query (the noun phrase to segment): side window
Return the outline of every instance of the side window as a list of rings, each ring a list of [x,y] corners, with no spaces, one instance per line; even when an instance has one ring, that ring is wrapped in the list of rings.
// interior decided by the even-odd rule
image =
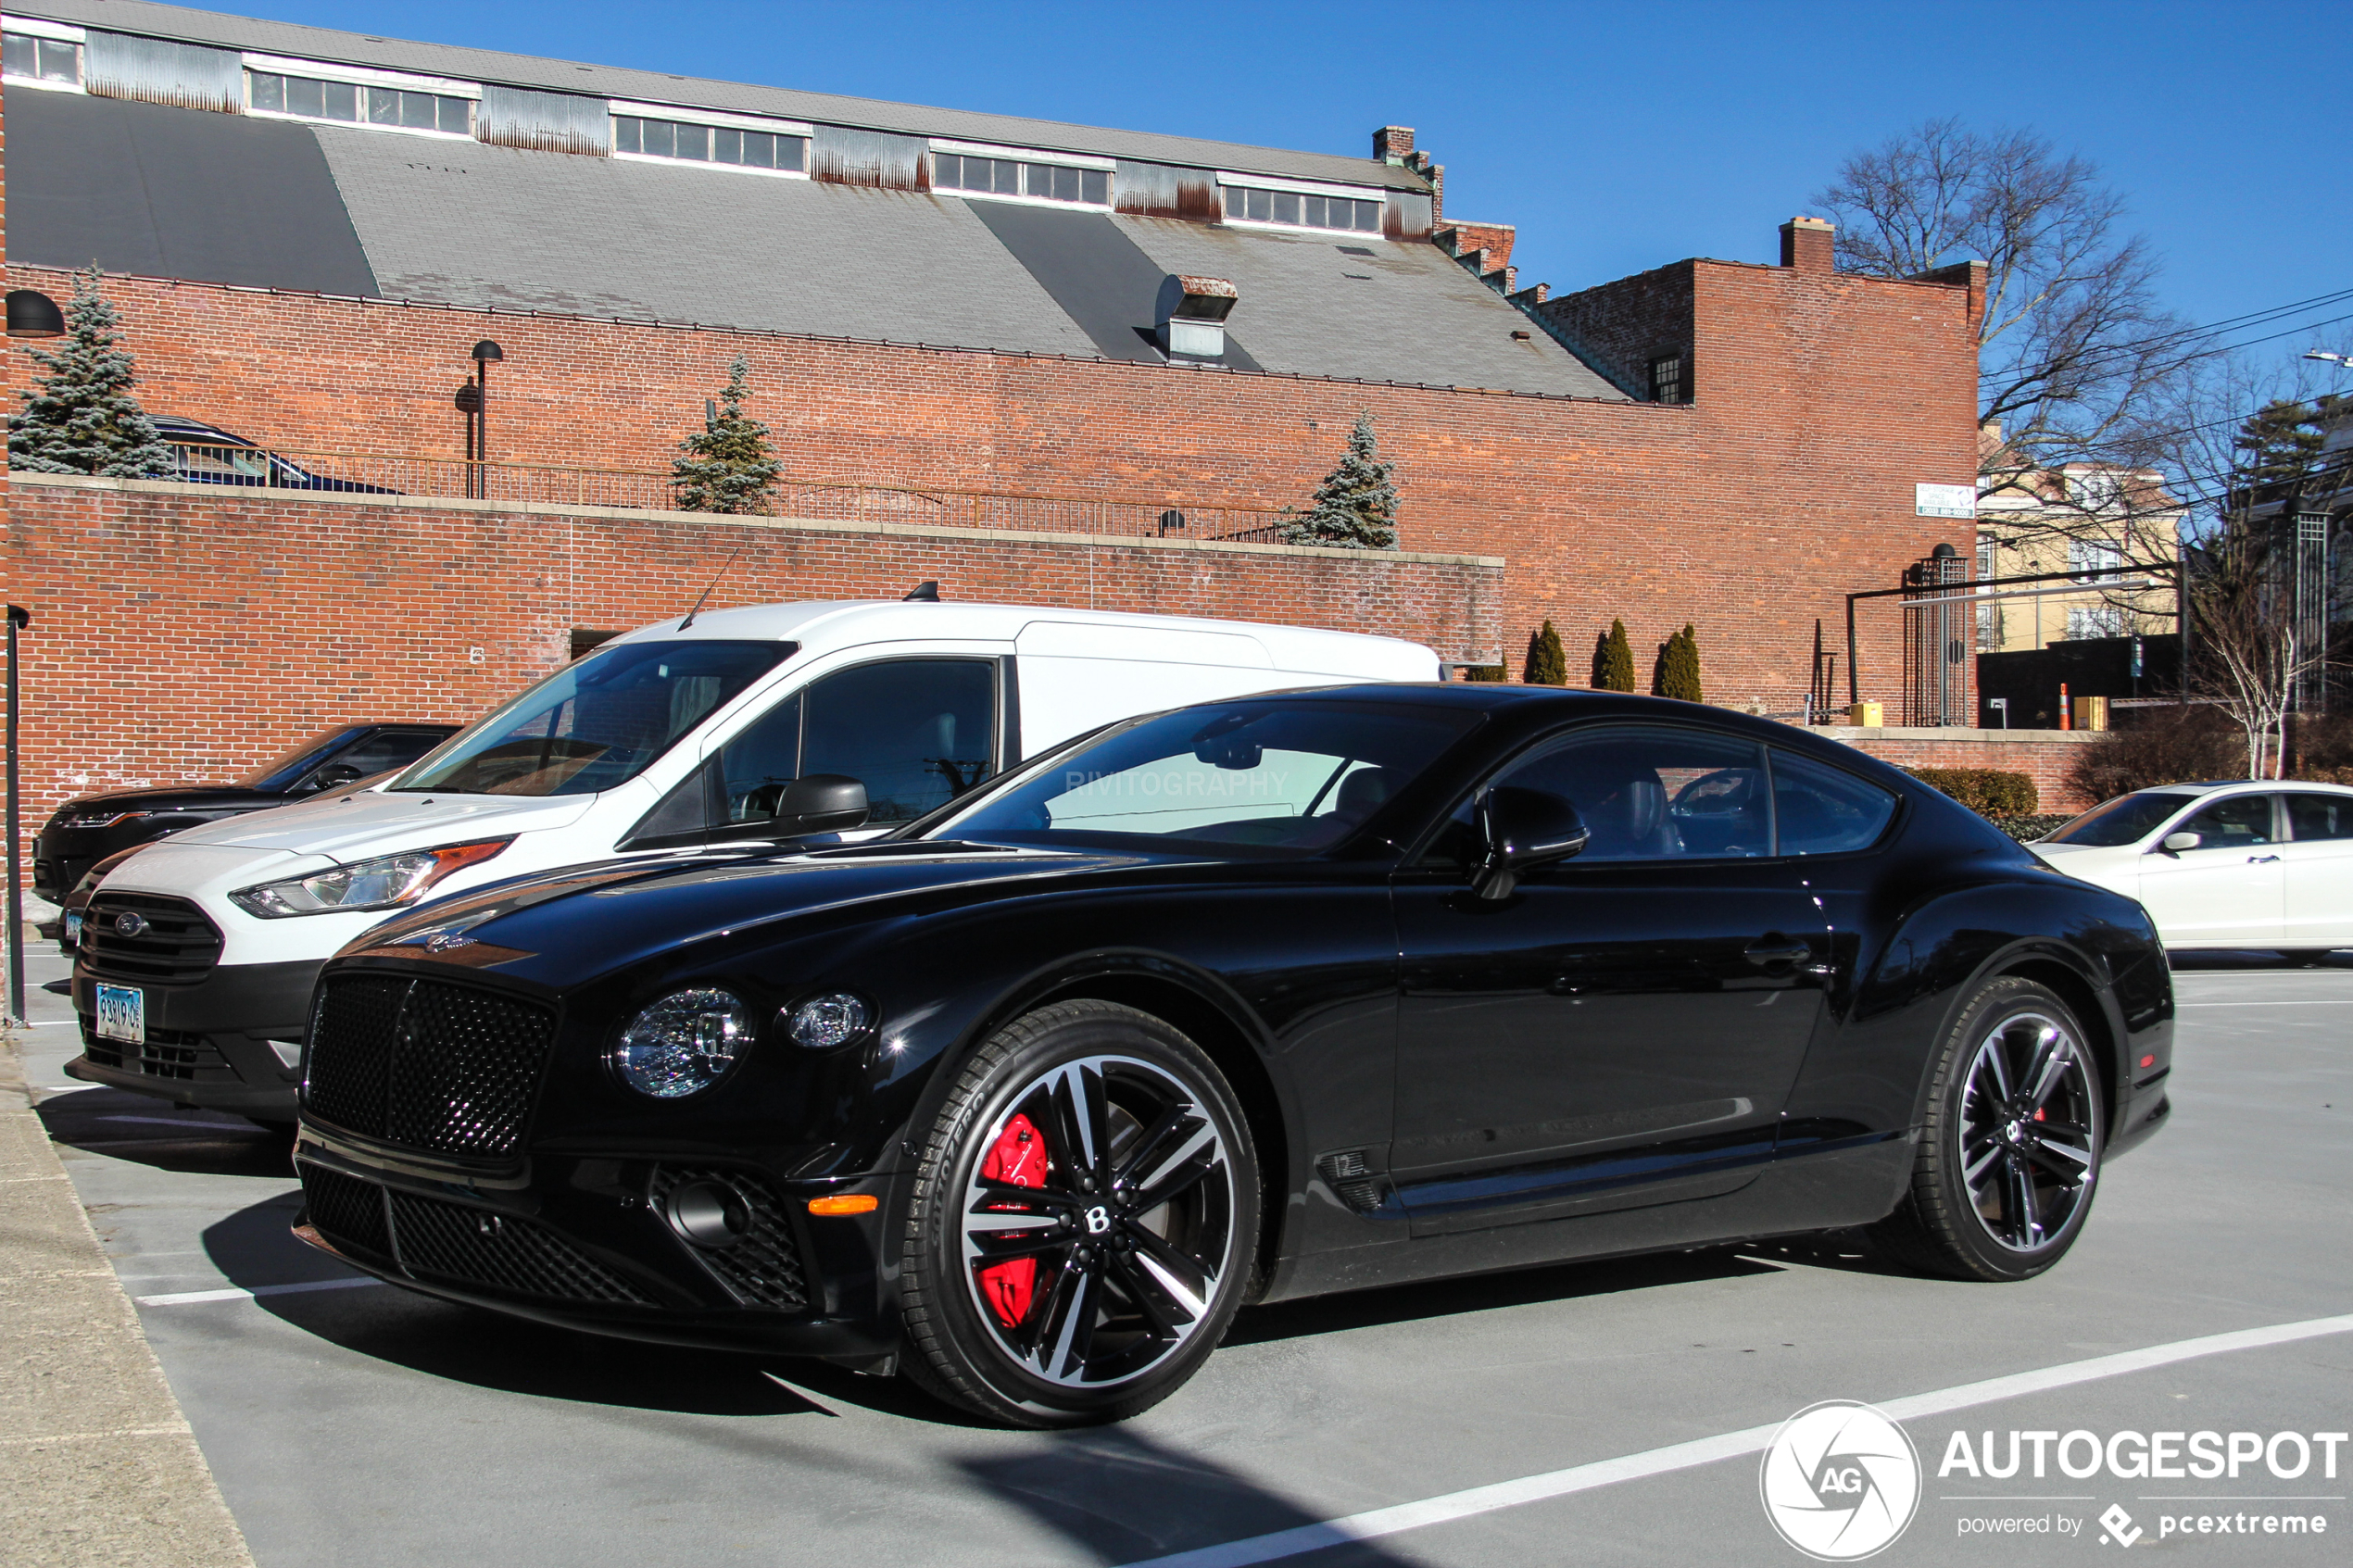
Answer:
[[[719,769],[724,797],[723,822],[730,822],[773,818],[786,785],[798,776],[803,708],[801,696],[798,693],[770,709],[721,748]]]
[[[2353,797],[2297,793],[2285,796],[2293,839],[2299,841],[2353,839]]]
[[[437,732],[405,730],[382,731],[333,759],[334,763],[358,769],[360,777],[369,777],[386,771],[406,767],[418,759],[447,736]]]
[[[967,659],[903,659],[856,667],[824,678],[805,690],[801,774],[839,773],[862,780],[868,793],[873,824],[912,821],[988,777],[994,762],[995,666],[988,661]]]
[[[1875,842],[1893,816],[1897,801],[1894,794],[1840,771],[1775,746],[1771,759],[1780,855],[1820,855],[1864,849]]]
[[[1488,784],[1539,790],[1564,797],[1576,806],[1592,836],[1573,864],[1647,859],[1755,857],[1771,852],[1771,822],[1766,793],[1763,748],[1755,744],[1670,725],[1622,725],[1579,732],[1505,769]],[[1423,860],[1425,864],[1466,864],[1480,852],[1473,798],[1460,807]]]
[[[2200,849],[2236,849],[2273,843],[2272,797],[2263,795],[2233,797],[2212,804],[2181,823],[2175,832],[2193,832],[2201,834]]]

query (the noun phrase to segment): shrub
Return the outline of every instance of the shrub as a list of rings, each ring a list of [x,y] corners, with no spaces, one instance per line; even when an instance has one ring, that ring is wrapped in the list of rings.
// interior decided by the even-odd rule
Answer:
[[[1629,692],[1635,691],[1634,663],[1630,646],[1622,621],[1614,619],[1610,630],[1597,639],[1592,670],[1592,688],[1598,690]]]
[[[1655,673],[1653,693],[1660,696],[1692,702],[1704,701],[1694,628],[1688,622],[1681,631],[1672,634],[1661,647]]]
[[[1525,665],[1524,681],[1529,684],[1565,685],[1567,677],[1565,650],[1553,622],[1547,618],[1540,631],[1531,637]]]
[[[2130,724],[2082,747],[2068,767],[2067,783],[2082,797],[2101,802],[2138,790],[2173,783],[2244,777],[2247,754],[2242,731],[2208,705],[2140,710]]]
[[[1914,777],[1988,817],[2032,815],[2040,812],[2039,793],[2032,779],[2024,773],[1993,769],[1954,768],[1922,768],[1907,770]]]
[[[1465,680],[1473,683],[1504,683],[1508,681],[1507,666],[1501,664],[1486,666],[1467,666],[1465,670]]]
[[[2016,841],[2022,843],[2032,842],[2073,819],[2070,813],[2035,813],[2027,814],[1992,815],[1988,819],[1995,827]]]

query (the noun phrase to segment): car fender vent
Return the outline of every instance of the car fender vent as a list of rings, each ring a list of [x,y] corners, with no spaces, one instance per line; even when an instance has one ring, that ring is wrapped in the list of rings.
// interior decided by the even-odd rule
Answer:
[[[1328,1153],[1318,1160],[1316,1169],[1327,1185],[1351,1209],[1360,1213],[1371,1213],[1382,1208],[1390,1193],[1386,1178],[1371,1170],[1366,1151],[1359,1149]]]

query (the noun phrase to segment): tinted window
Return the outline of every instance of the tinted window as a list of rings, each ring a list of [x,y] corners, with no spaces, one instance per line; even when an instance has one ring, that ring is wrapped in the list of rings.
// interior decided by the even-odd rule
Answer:
[[[449,746],[392,786],[404,790],[546,796],[593,793],[614,787],[637,774],[711,713],[737,695],[792,650],[790,644],[691,640],[610,645],[565,668],[460,734]]]
[[[730,822],[773,818],[785,784],[798,777],[802,710],[801,696],[798,693],[764,714],[721,749],[720,769],[724,800],[724,820]]]
[[[2141,792],[2112,799],[2080,816],[2047,835],[2045,841],[2103,847],[2125,846],[2140,842],[2187,805],[2192,797],[2175,791]]]
[[[342,727],[307,740],[257,770],[240,782],[256,790],[285,790],[330,755],[352,731],[347,727]]]
[[[333,759],[333,765],[355,768],[360,777],[368,777],[415,762],[446,737],[443,732],[398,730],[380,732]]]
[[[907,659],[857,667],[815,682],[804,694],[801,774],[837,773],[860,779],[867,788],[871,823],[905,822],[944,804],[989,775],[993,755],[995,666],[980,660]]]
[[[1835,769],[1777,747],[1772,754],[1778,853],[1784,855],[1831,854],[1863,849],[1874,843],[1894,814],[1897,799],[1892,793]]]
[[[2199,849],[2235,848],[2267,845],[2274,841],[2271,799],[2268,795],[2233,797],[2208,806],[2180,824],[2176,831],[2200,834]]]
[[[1752,743],[1670,726],[1634,725],[1582,731],[1513,765],[1489,783],[1556,794],[1575,805],[1591,835],[1578,862],[1764,856],[1771,851],[1770,818],[1767,810],[1763,747]],[[1466,865],[1482,853],[1475,823],[1476,797],[1460,806],[1424,862]]]
[[[1476,715],[1385,709],[1355,704],[1240,705],[1188,709],[1123,726],[940,825],[929,836],[1050,844],[1144,835],[1168,841],[1171,847],[1251,847],[1301,854],[1336,843],[1370,816],[1476,721]]]
[[[2326,840],[2353,838],[2353,797],[2313,794],[2291,794],[2284,797],[2295,841]]]

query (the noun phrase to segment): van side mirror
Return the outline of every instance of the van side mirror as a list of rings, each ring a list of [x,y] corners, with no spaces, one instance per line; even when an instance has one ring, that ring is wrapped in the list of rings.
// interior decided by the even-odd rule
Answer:
[[[2183,831],[2168,834],[2162,841],[2159,847],[2160,852],[2170,855],[2176,855],[2183,851],[2199,847],[2202,842],[2202,836],[2198,832]]]
[[[860,828],[866,821],[871,808],[863,782],[847,775],[817,772],[792,781],[782,790],[769,830],[779,837]]]
[[[1573,858],[1587,846],[1591,834],[1572,801],[1549,792],[1501,785],[1489,791],[1480,803],[1479,820],[1486,854],[1474,877],[1474,888],[1481,899],[1499,900],[1514,892],[1519,872],[1535,866]]]

